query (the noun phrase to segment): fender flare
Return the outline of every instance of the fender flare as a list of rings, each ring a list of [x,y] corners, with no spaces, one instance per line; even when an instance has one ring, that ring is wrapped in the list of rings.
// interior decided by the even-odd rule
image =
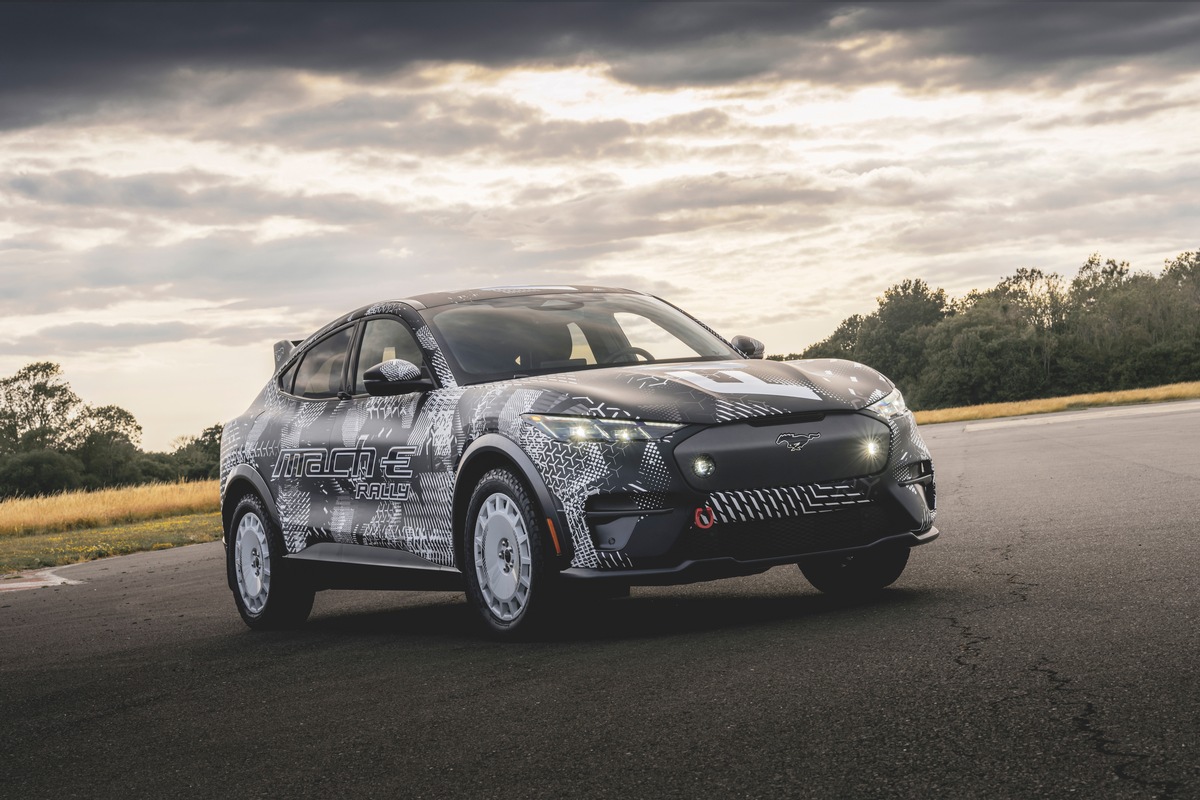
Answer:
[[[515,465],[532,491],[543,517],[553,526],[554,536],[561,550],[554,558],[560,566],[566,566],[573,557],[573,546],[570,529],[564,525],[562,512],[556,499],[547,486],[532,459],[512,439],[491,431],[480,436],[470,443],[460,458],[456,472],[453,507],[456,531],[465,524],[466,506],[474,485],[464,485],[458,478],[477,458],[498,455]]]
[[[267,484],[258,471],[248,464],[242,463],[232,468],[225,481],[221,499],[222,520],[223,528],[227,526],[229,520],[228,515],[232,514],[233,508],[226,509],[225,499],[228,495],[231,488],[238,482],[248,482],[253,488],[263,502],[276,525],[281,525],[281,519],[272,494]],[[227,535],[229,531],[223,531]]]

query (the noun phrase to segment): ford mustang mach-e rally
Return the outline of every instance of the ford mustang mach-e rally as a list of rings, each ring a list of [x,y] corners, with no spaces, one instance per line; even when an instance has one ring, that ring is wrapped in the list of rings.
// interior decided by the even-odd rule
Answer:
[[[545,623],[573,583],[626,591],[630,585],[671,584],[758,573],[780,564],[795,564],[821,592],[852,595],[877,591],[900,577],[912,547],[935,539],[935,471],[900,391],[874,368],[842,360],[764,361],[762,343],[742,335],[727,341],[671,304],[639,292],[591,287],[517,287],[422,295],[370,305],[338,318],[301,342],[281,341],[275,347],[276,371],[246,412],[224,426],[220,479],[228,581],[241,616],[252,629],[302,624],[319,589],[363,587],[464,590],[483,623],[496,635],[518,635]]]

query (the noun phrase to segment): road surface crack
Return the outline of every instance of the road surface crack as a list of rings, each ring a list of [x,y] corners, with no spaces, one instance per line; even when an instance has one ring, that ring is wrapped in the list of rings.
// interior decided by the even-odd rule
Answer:
[[[977,632],[964,618],[971,615],[1029,601],[1029,589],[1039,584],[1020,579],[1022,574],[1009,571],[985,571],[986,563],[978,562],[968,567],[976,577],[1001,577],[1010,588],[1007,593],[1010,599],[967,610],[958,616],[942,616],[936,618],[948,622],[964,641],[960,641],[958,654],[954,659],[957,664],[972,672],[978,669],[983,644],[992,637]],[[1003,565],[1010,562],[1015,549],[1026,542],[1028,533],[1020,528],[1018,541],[990,550]]]
[[[1097,707],[1090,701],[1082,699],[1071,699],[1065,705],[1080,709],[1070,717],[1071,726],[1084,736],[1096,752],[1106,757],[1123,759],[1111,768],[1120,781],[1125,781],[1155,793],[1151,796],[1165,800],[1176,797],[1183,784],[1176,781],[1152,781],[1137,776],[1130,771],[1146,764],[1151,758],[1150,754],[1132,752],[1121,748],[1118,740],[1095,722]],[[1028,669],[1045,677],[1051,683],[1051,691],[1071,695],[1078,691],[1072,685],[1074,680],[1051,667],[1052,662],[1043,656]]]

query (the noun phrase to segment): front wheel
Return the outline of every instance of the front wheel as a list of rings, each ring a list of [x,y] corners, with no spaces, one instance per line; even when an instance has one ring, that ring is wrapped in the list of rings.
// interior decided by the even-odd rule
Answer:
[[[532,501],[522,482],[511,470],[501,468],[492,470],[483,475],[472,494],[466,519],[465,547],[468,596],[485,626],[494,635],[509,639],[528,634],[540,626],[554,604],[551,597],[555,576],[548,567],[544,555],[542,529]]]
[[[821,556],[801,562],[798,566],[806,579],[819,591],[836,597],[851,597],[868,595],[883,589],[897,580],[905,569],[909,556],[909,547],[884,547],[847,555]]]
[[[266,511],[263,503],[256,495],[250,494],[241,499],[235,509],[229,533],[227,551],[227,566],[233,587],[236,606],[245,623],[254,630],[284,629],[300,626],[309,616],[314,600],[315,591],[284,562],[284,546],[280,530]]]

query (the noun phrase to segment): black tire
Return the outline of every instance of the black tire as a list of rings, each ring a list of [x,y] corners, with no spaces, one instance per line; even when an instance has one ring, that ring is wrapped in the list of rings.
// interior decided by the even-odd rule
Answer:
[[[298,627],[305,622],[313,606],[315,591],[282,556],[286,551],[281,531],[257,495],[249,494],[238,501],[227,536],[227,570],[237,609],[246,625],[255,630],[278,630]],[[264,544],[267,558],[261,558]]]
[[[856,597],[867,596],[879,591],[895,582],[905,569],[909,556],[909,547],[881,547],[853,554],[819,557],[800,562],[798,566],[806,579],[820,592],[837,597]]]
[[[470,498],[463,534],[464,570],[468,597],[486,631],[495,637],[505,639],[525,638],[544,629],[552,616],[558,589],[557,575],[550,567],[546,554],[547,533],[536,506],[524,484],[514,472],[504,467],[488,471],[481,477]]]

